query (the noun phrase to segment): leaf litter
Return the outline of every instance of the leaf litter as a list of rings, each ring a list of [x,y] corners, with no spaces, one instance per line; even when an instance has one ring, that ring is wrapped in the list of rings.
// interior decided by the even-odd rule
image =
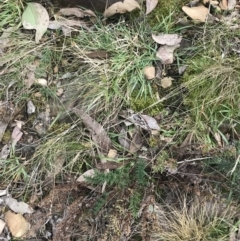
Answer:
[[[131,164],[133,169],[137,159],[143,159],[152,171],[151,166],[162,163],[163,171],[156,174],[163,177],[168,181],[162,185],[164,189],[170,191],[177,188],[183,191],[197,192],[199,181],[193,177],[203,172],[196,169],[201,167],[194,165],[178,165],[178,160],[184,160],[185,157],[193,155],[194,151],[187,149],[191,145],[191,141],[185,146],[170,147],[176,140],[170,135],[171,127],[166,118],[161,116],[135,112],[130,110],[120,115],[116,115],[110,129],[106,123],[101,123],[95,113],[81,107],[70,108],[66,105],[65,107],[71,118],[75,118],[72,112],[84,126],[84,138],[90,138],[89,143],[84,143],[85,147],[91,146],[92,151],[87,154],[96,161],[90,166],[87,159],[81,175],[75,172],[79,178],[70,179],[54,186],[55,177],[62,174],[67,162],[65,151],[59,152],[51,164],[55,167],[48,171],[43,186],[50,182],[48,186],[51,190],[43,190],[48,194],[40,201],[36,201],[37,210],[33,211],[28,204],[13,198],[7,197],[9,209],[21,214],[16,214],[10,211],[5,212],[5,221],[13,237],[21,237],[28,232],[37,237],[38,230],[51,222],[54,231],[52,240],[63,240],[73,232],[73,227],[76,225],[79,231],[87,230],[93,237],[99,230],[94,233],[92,223],[86,225],[83,216],[87,215],[91,219],[95,218],[89,210],[94,209],[94,205],[97,201],[96,196],[103,196],[110,188],[105,180],[100,189],[95,185],[86,185],[85,175],[95,176],[95,167],[106,175],[116,172]],[[159,87],[166,90],[177,82],[178,77],[168,75],[168,68],[175,64],[175,51],[178,47],[181,52],[182,35],[161,33],[151,35],[158,48],[156,55],[161,68],[154,62],[141,69],[143,77],[151,83],[155,84]],[[119,194],[119,189],[115,188],[111,189],[113,191],[107,199],[107,204],[102,206],[98,216],[103,222],[111,224],[118,220],[120,227],[126,227],[121,231],[129,241],[131,235],[133,221],[128,209],[131,203],[128,198],[134,196],[136,182],[127,189],[122,188],[122,194]],[[37,138],[50,138],[49,128],[52,124],[52,111],[48,105],[41,106],[41,112],[34,97],[26,101],[27,110],[20,112],[29,115],[28,121],[33,122],[32,128],[36,131]],[[73,16],[77,18],[96,18],[94,13],[88,10],[82,10],[78,8],[62,8],[59,12],[54,22],[49,22],[48,28],[57,29],[61,28],[65,35],[71,35],[72,31],[71,27],[85,28],[89,31],[89,26],[84,24],[84,20],[63,18],[59,15],[68,17]],[[150,190],[146,190],[147,198],[143,197],[138,217],[140,221],[140,234],[146,241],[148,236],[143,230],[155,230],[149,226],[150,219],[156,227],[160,227],[156,217],[157,210],[164,211],[154,199]],[[16,147],[30,137],[28,127],[23,126],[19,123],[12,125],[13,118],[4,113],[7,122],[3,125],[2,138],[5,134],[6,130],[10,129],[10,144],[2,145],[1,159],[7,159],[12,145]],[[37,98],[42,98],[45,91],[52,87],[52,81],[37,74],[37,65],[33,64],[32,68],[26,68],[25,85],[29,91],[41,89],[42,93]],[[104,14],[107,19],[116,13],[128,12],[142,7],[135,1],[125,1],[108,8]],[[199,8],[197,3],[190,7],[196,15],[190,14],[184,11],[190,18],[203,22],[209,17],[209,11],[206,16],[206,5]],[[226,9],[233,9],[237,4],[233,1],[223,2],[224,6],[211,1],[212,5]],[[156,157],[159,150],[163,151],[163,145],[170,149],[171,156],[166,155],[164,161]],[[146,14],[150,14],[157,5],[157,1],[146,1]],[[42,37],[46,30],[36,28],[36,42],[45,41]],[[117,240],[121,238],[116,233],[111,233],[112,225],[100,234],[109,235]],[[57,96],[64,97],[65,93],[65,87],[55,85],[62,90]],[[53,219],[54,214],[65,213],[62,217],[57,218],[55,223]],[[95,195],[89,197],[85,188],[90,188]],[[221,143],[223,149],[221,137],[213,132],[217,142]],[[158,149],[152,148],[149,140],[157,143]],[[106,51],[100,49],[103,53],[101,60],[107,60]],[[181,75],[187,67],[183,65],[184,70],[178,67],[177,71]],[[175,176],[179,181],[175,183],[170,179]],[[94,50],[91,54],[98,56],[98,50]],[[70,73],[69,81],[73,80],[74,74]],[[85,159],[84,155],[79,154],[77,158]],[[193,186],[185,188],[185,182]],[[117,211],[116,204],[121,207],[121,211]],[[59,78],[57,69],[54,78]],[[69,203],[69,196],[74,201]],[[169,196],[163,201],[168,202]],[[76,224],[80,219],[80,226]],[[44,196],[41,192],[40,199]],[[159,68],[161,73],[157,75]],[[29,233],[27,237],[33,237]],[[32,121],[31,116],[36,118]],[[209,0],[203,3],[208,4]],[[77,137],[79,142],[81,138]],[[163,174],[165,170],[167,175]],[[122,217],[123,213],[127,215]]]
[[[105,18],[108,18],[116,14],[122,14],[124,13],[133,11],[135,9],[139,9],[141,8],[137,1],[135,0],[125,0],[122,2],[120,1],[113,4],[105,10],[104,14],[103,14]]]
[[[49,23],[49,16],[47,11],[41,4],[37,3],[28,3],[28,5],[24,12],[23,11],[22,19],[22,23],[24,28],[27,29],[34,29],[36,30],[35,39],[36,43],[39,43],[40,40],[44,34],[47,30]]]
[[[152,12],[156,7],[158,3],[158,0],[147,0],[146,3],[146,15]]]

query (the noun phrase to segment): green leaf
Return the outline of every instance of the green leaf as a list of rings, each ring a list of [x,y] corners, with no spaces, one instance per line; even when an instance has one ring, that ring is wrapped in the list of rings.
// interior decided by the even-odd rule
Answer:
[[[41,4],[37,3],[29,3],[22,16],[22,23],[24,28],[27,29],[35,29],[36,31],[35,39],[36,43],[39,43],[39,41],[42,37],[43,35],[46,31],[48,27],[49,23],[49,16],[47,11]]]

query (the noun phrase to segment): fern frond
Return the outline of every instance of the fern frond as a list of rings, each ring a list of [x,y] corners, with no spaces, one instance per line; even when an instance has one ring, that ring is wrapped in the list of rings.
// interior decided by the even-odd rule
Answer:
[[[140,208],[141,198],[141,194],[139,192],[135,191],[131,196],[130,198],[129,209],[131,212],[134,218],[137,218],[138,216],[138,212]]]
[[[138,184],[142,186],[145,186],[147,182],[147,175],[145,171],[146,166],[146,162],[145,164],[144,160],[139,160],[136,164],[134,170],[134,177],[137,183]]]

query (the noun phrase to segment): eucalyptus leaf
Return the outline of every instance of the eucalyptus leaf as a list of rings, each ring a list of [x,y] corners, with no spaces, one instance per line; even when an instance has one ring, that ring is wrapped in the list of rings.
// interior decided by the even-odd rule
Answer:
[[[47,11],[41,4],[37,3],[29,3],[22,16],[22,23],[24,28],[27,29],[35,29],[36,31],[35,39],[36,43],[39,43],[39,41],[42,37],[46,31],[48,27],[49,23],[49,16]]]

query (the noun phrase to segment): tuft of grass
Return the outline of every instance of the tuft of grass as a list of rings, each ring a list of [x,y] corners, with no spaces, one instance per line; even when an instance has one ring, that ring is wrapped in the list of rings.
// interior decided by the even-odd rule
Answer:
[[[159,231],[155,231],[152,236],[152,240],[157,241],[170,241],[174,240],[179,241],[188,241],[192,240],[197,241],[225,241],[229,240],[230,234],[234,228],[234,223],[233,225],[234,217],[234,208],[229,205],[216,201],[208,201],[206,200],[200,201],[197,199],[191,203],[190,207],[185,198],[181,203],[181,205],[179,208],[173,207],[168,207],[166,210],[162,209],[156,210],[160,227],[157,227]]]
[[[0,36],[4,30],[5,29],[19,25],[19,22],[21,22],[21,13],[23,6],[22,1],[20,0],[2,0],[0,4],[0,13],[1,11],[0,20]]]
[[[239,85],[240,80],[239,75],[239,67],[237,64],[239,57],[233,50],[235,45],[226,38],[230,38],[234,43],[234,39],[239,37],[239,33],[231,31],[227,26],[221,25],[213,27],[206,25],[201,35],[199,29],[197,30],[198,37],[194,43],[194,49],[182,55],[180,61],[188,67],[183,76],[182,81],[181,88],[177,87],[165,98],[168,99],[174,96],[178,96],[183,87],[185,92],[183,96],[183,102],[186,109],[185,116],[188,120],[184,128],[187,132],[191,133],[193,142],[203,143],[209,149],[217,145],[216,141],[213,137],[215,132],[219,134],[227,141],[221,130],[223,125],[227,123],[229,126],[234,127],[238,134],[239,118]]]
[[[238,73],[240,68],[236,65],[228,65],[216,63],[211,65],[200,74],[196,76],[194,76],[186,82],[184,84],[189,91],[185,98],[185,104],[190,107],[190,114],[194,124],[194,128],[196,131],[197,138],[201,135],[200,131],[207,133],[209,128],[213,129],[211,130],[218,129],[224,123],[234,121],[236,124],[239,117],[238,108],[239,105],[238,100],[240,96],[239,93],[240,88],[239,85],[240,79]]]
[[[156,60],[155,53],[155,44],[145,26],[141,24],[128,26],[125,22],[120,22],[113,25],[111,24],[106,26],[101,25],[92,30],[87,33],[80,33],[76,39],[74,39],[75,44],[74,46],[75,58],[84,58],[88,65],[88,70],[84,73],[83,73],[81,78],[88,80],[86,82],[82,80],[79,87],[87,91],[87,98],[91,98],[92,107],[96,107],[96,103],[104,103],[106,109],[112,105],[112,103],[123,102],[128,103],[131,97],[138,98],[146,98],[153,95],[151,83],[144,78],[143,73],[143,68],[148,65],[151,65]],[[104,61],[95,61],[86,57],[86,53],[91,52],[99,51],[99,50],[107,52],[110,57]]]

